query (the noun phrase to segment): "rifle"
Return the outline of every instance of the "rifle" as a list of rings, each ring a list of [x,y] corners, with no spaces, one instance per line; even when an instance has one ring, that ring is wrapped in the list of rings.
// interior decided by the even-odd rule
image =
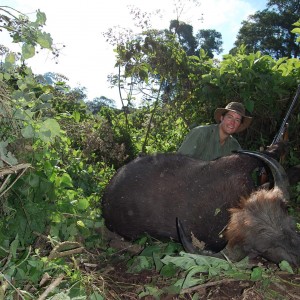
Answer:
[[[295,95],[293,100],[282,122],[280,128],[278,132],[275,136],[271,144],[272,145],[273,145],[280,141],[282,138],[284,134],[285,130],[287,126],[287,121],[297,100],[300,94],[300,84],[299,84]]]
[[[288,110],[282,122],[279,130],[275,136],[270,146],[271,146],[277,143],[281,140],[285,140],[284,137],[284,135],[288,133],[287,132],[288,125],[287,121],[298,98],[299,98],[300,92],[300,84],[299,84],[295,95],[293,101],[292,101]],[[265,168],[261,168],[259,176],[260,177],[259,180],[260,184],[263,184],[267,182],[268,178]]]

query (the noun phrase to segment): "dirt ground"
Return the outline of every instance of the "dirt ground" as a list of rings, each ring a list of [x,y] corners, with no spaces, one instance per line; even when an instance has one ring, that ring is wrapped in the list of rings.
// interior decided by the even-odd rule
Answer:
[[[223,300],[227,299],[242,300],[264,300],[268,299],[289,300],[300,299],[300,269],[294,270],[295,274],[282,271],[275,265],[265,261],[253,261],[254,265],[262,265],[268,269],[272,270],[272,275],[266,280],[260,281],[256,281],[217,277],[200,285],[197,285],[180,291],[180,293],[170,292],[171,281],[176,281],[181,275],[179,271],[177,278],[165,278],[154,269],[146,269],[139,272],[129,273],[127,264],[128,258],[133,253],[123,252],[116,255],[107,255],[103,257],[103,251],[102,254],[93,258],[94,262],[91,264],[90,257],[88,267],[83,265],[81,266],[87,274],[95,279],[94,285],[101,288],[106,300],[135,300],[139,299],[146,300],[166,300],[185,299],[194,300],[198,299]],[[145,287],[150,287],[161,292],[160,296],[148,296],[144,293],[141,297],[141,293],[145,292]],[[130,250],[133,252],[139,251],[138,247]]]
[[[168,286],[169,281],[163,278],[154,270],[145,270],[139,273],[128,273],[126,264],[119,262],[105,267],[106,273],[102,274],[104,281],[107,300],[114,299],[130,300],[141,299],[146,300],[159,299],[163,300],[180,299],[216,299],[221,300],[225,299],[246,300],[285,299],[283,300],[296,299],[300,299],[300,274],[288,274],[283,272],[276,274],[276,279],[272,280],[267,284],[264,282],[223,278],[215,279],[206,283],[186,289],[179,294],[164,293],[158,297],[149,296],[139,297],[139,295],[143,290],[145,285],[150,285],[161,290]]]
[[[240,300],[264,300],[268,299],[273,300],[289,300],[300,299],[300,268],[294,270],[294,274],[282,271],[274,264],[258,258],[251,261],[251,265],[256,266],[262,266],[266,269],[271,270],[270,275],[267,280],[256,281],[217,277],[200,285],[194,286],[176,293],[170,292],[169,288],[172,284],[172,279],[176,281],[182,274],[178,273],[178,278],[166,278],[162,276],[154,269],[145,269],[140,272],[130,273],[128,270],[128,258],[137,255],[143,247],[122,241],[118,236],[113,236],[111,247],[119,249],[123,249],[119,253],[112,255],[106,255],[104,259],[102,255],[96,258],[93,271],[96,278],[99,275],[97,286],[101,285],[106,296],[105,300],[133,300],[137,299],[148,300],[164,300],[187,299],[194,300],[198,299],[223,300],[227,299]],[[145,291],[145,287],[150,287],[156,290],[163,291],[169,290],[156,297],[152,296],[140,296],[141,293]]]

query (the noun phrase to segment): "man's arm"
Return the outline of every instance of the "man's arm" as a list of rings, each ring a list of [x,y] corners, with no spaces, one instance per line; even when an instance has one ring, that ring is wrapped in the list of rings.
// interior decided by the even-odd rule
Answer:
[[[188,134],[181,145],[178,150],[178,153],[185,154],[183,155],[193,156],[195,153],[197,145],[197,140],[198,136],[197,132],[194,127]]]

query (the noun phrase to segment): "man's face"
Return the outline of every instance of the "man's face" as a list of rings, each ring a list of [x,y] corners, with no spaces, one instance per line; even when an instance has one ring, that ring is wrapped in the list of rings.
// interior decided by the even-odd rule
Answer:
[[[223,116],[221,116],[221,121],[220,125],[223,131],[228,134],[232,134],[236,132],[237,128],[238,129],[242,122],[242,116],[237,113],[230,111]]]

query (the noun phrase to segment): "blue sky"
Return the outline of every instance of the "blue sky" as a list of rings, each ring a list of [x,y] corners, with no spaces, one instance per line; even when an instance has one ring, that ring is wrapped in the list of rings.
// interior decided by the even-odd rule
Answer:
[[[71,1],[55,0],[48,1],[42,0],[1,0],[1,6],[7,5],[31,16],[35,16],[35,11],[39,9],[47,14],[46,31],[50,33],[58,46],[66,45],[61,54],[58,65],[45,53],[27,61],[35,73],[57,72],[69,78],[69,83],[72,87],[79,86],[86,87],[89,100],[102,96],[114,99],[118,104],[118,89],[110,89],[107,80],[107,75],[116,72],[114,68],[115,63],[113,49],[105,40],[102,34],[112,27],[117,26],[134,29],[132,17],[129,13],[128,5],[133,5],[143,11],[152,12],[161,9],[161,17],[156,17],[151,20],[153,28],[161,29],[168,28],[170,20],[177,18],[174,9],[174,0],[154,0],[150,1],[136,0],[112,0],[103,2],[98,0],[89,0],[83,1],[75,0]],[[214,29],[222,34],[224,55],[232,48],[242,21],[247,19],[249,15],[266,8],[267,0],[202,0],[200,6],[191,6],[193,1],[183,0],[185,7],[179,19],[192,25],[195,33],[200,29]],[[8,40],[4,40],[9,47]],[[200,20],[203,13],[203,21]]]

